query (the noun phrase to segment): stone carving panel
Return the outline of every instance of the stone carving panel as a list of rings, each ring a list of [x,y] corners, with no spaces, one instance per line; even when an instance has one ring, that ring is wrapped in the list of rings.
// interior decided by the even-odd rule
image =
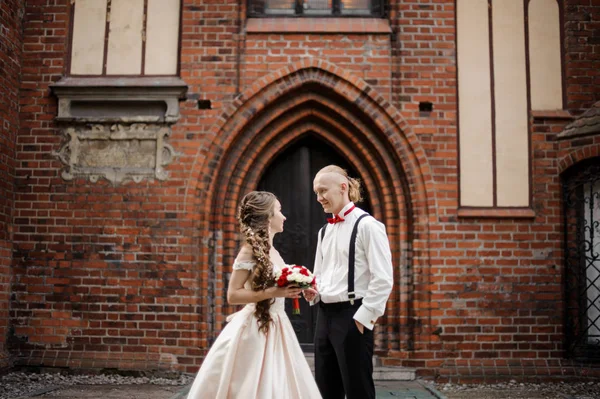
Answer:
[[[177,154],[171,146],[165,142],[171,131],[169,127],[164,125],[136,124],[126,125],[122,124],[95,124],[71,126],[65,129],[64,133],[66,141],[60,150],[54,154],[66,165],[61,176],[66,180],[71,180],[80,176],[87,177],[90,181],[94,182],[103,177],[115,184],[119,184],[129,180],[139,182],[146,178],[155,178],[159,180],[164,180],[169,176],[163,167],[171,163]]]

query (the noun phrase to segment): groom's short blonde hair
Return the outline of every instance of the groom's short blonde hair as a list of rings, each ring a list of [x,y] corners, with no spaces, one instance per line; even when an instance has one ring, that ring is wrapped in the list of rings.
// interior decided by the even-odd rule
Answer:
[[[346,170],[336,165],[329,165],[318,171],[317,175],[321,174],[330,173],[341,175],[348,184],[349,189],[348,190],[349,199],[353,202],[357,203],[363,201],[362,193],[362,189],[360,179],[350,177]]]

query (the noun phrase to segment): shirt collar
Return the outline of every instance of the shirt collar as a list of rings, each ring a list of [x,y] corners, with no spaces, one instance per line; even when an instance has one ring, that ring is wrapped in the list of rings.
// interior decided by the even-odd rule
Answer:
[[[355,205],[352,201],[345,205],[339,213],[338,216],[342,218],[345,218],[345,212],[346,212],[351,209],[351,208],[355,206]]]

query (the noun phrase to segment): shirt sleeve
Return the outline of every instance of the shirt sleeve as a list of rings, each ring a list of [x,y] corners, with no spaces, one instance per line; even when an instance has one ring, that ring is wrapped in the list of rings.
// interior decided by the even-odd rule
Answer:
[[[359,233],[365,254],[366,259],[371,276],[366,295],[363,299],[361,306],[354,315],[354,319],[361,323],[367,328],[372,330],[377,319],[384,314],[386,304],[393,286],[393,270],[391,258],[391,252],[385,226],[381,223],[374,219],[369,218],[363,226],[359,226]]]
[[[318,238],[316,251],[313,272],[313,276],[314,274],[316,280],[317,290],[318,291],[320,287],[320,278],[321,276],[320,271],[323,257],[322,250],[321,233],[320,229],[318,233]],[[312,306],[316,304],[320,301],[320,296],[318,293],[314,300],[308,303]]]

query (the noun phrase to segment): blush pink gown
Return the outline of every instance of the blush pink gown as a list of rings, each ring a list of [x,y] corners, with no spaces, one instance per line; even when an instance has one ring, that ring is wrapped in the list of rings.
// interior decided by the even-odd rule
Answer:
[[[228,323],[217,338],[204,361],[196,377],[188,395],[187,399],[244,399],[248,398],[259,399],[320,399],[321,397],[313,376],[284,308],[284,298],[276,298],[270,309],[273,321],[267,335],[259,331],[257,320],[254,314],[255,304],[248,304],[240,311],[228,317]],[[248,262],[235,262],[234,269],[253,269],[254,263]],[[284,266],[274,264],[274,268],[280,268]]]

